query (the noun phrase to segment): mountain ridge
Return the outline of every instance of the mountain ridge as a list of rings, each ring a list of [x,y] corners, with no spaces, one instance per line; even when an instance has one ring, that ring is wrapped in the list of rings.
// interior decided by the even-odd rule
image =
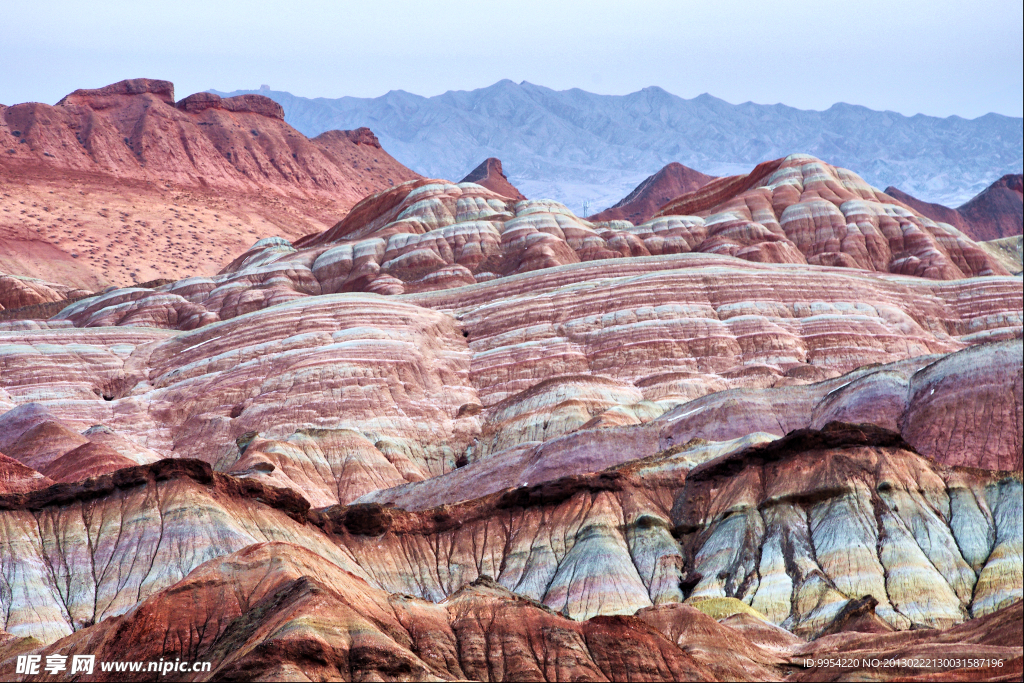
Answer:
[[[398,161],[426,176],[456,179],[485,157],[502,158],[509,180],[527,196],[547,196],[577,209],[586,200],[599,210],[610,207],[642,181],[670,162],[678,162],[709,175],[735,175],[763,161],[801,151],[857,172],[875,187],[897,186],[924,200],[959,206],[1006,173],[1017,173],[1024,162],[1021,119],[992,113],[977,118],[910,116],[840,102],[823,111],[801,110],[782,104],[729,103],[706,93],[687,100],[654,85],[626,95],[598,95],[579,89],[557,91],[526,82],[516,84],[507,79],[473,91],[450,91],[430,98],[395,90],[376,98],[301,98],[279,90],[239,91],[230,94],[260,92],[283,105],[287,121],[309,136],[327,127],[346,128],[369,126]]]
[[[925,202],[894,187],[886,188],[885,193],[933,220],[949,223],[974,239],[980,241],[996,240],[1021,235],[1024,213],[1022,202],[1022,174],[1006,174],[961,206],[952,208],[940,204]]]
[[[138,283],[171,276],[175,279],[199,272],[214,273],[237,252],[259,238],[282,234],[294,239],[332,224],[365,195],[418,176],[388,155],[370,130],[327,131],[310,140],[287,124],[280,104],[257,94],[225,99],[210,93],[195,93],[176,102],[171,81],[142,78],[126,80],[97,89],[78,89],[54,105],[26,103],[0,107],[0,181],[5,186],[0,201],[0,271],[97,291],[109,284]]]

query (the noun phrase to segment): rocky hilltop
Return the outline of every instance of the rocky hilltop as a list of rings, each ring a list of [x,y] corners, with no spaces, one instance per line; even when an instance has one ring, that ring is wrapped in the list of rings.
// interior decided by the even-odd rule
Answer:
[[[975,240],[989,241],[1021,235],[1024,230],[1024,176],[1018,174],[1004,176],[956,210],[938,204],[923,202],[893,187],[886,188],[885,192],[918,212],[934,220],[951,224]]]
[[[1024,286],[971,238],[872,188],[852,172],[797,153],[673,198],[646,222],[588,221],[552,200],[517,200],[476,183],[414,178],[367,196],[328,229],[296,239],[262,238],[210,274],[89,295],[23,276],[0,280],[0,300],[38,313],[0,322],[0,675],[14,678],[18,656],[94,654],[99,661],[209,661],[212,671],[172,675],[187,680],[830,680],[872,676],[881,680],[1012,680],[1020,677],[1024,485]],[[195,98],[189,116],[215,111],[224,101]],[[126,680],[126,673],[97,672],[94,680]],[[898,660],[891,668],[872,667],[872,658]]]
[[[653,216],[660,207],[679,196],[697,190],[715,178],[673,162],[647,178],[628,195],[611,207],[587,218],[594,221],[627,220],[637,225],[645,222]]]
[[[509,182],[503,171],[502,165],[500,160],[492,157],[485,160],[459,182],[471,182],[482,186],[500,195],[516,201],[527,199],[523,194]]]
[[[294,238],[318,231],[367,194],[419,176],[389,157],[370,130],[330,131],[309,140],[285,122],[281,106],[260,94],[225,98],[201,92],[176,102],[171,82],[137,78],[97,89],[75,91],[53,106],[33,102],[0,108],[0,177],[3,181],[0,217],[0,272],[63,282],[94,291],[109,283],[120,285],[213,272],[255,238],[281,234]]]

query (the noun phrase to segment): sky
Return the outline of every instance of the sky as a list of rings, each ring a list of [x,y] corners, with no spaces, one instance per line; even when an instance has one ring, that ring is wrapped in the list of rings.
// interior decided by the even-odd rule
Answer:
[[[1,40],[0,104],[36,101],[53,104],[74,89],[98,87],[127,78],[146,77],[173,81],[178,99],[197,91],[251,89],[264,85],[305,97],[377,96],[398,89],[426,96],[487,86],[505,77],[561,90],[575,87],[601,94],[621,95],[654,85],[687,99],[706,92],[729,102],[781,103],[804,109],[825,109],[839,101],[912,115],[976,117],[991,112],[1020,117],[1024,110],[1024,4],[1018,0],[859,0],[853,2],[770,0],[650,0],[569,2],[425,0],[383,2],[232,0],[35,0],[5,5]]]

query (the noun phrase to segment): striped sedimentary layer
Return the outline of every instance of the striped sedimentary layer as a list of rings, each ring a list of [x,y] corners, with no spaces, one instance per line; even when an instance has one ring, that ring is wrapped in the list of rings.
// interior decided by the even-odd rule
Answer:
[[[1021,474],[944,467],[910,451],[899,435],[882,429],[833,425],[822,431],[806,430],[763,445],[734,449],[706,462],[688,449],[671,451],[599,472],[509,488],[471,501],[415,511],[369,503],[312,510],[298,494],[215,473],[201,462],[180,460],[127,469],[82,484],[58,486],[0,498],[0,522],[16,545],[3,546],[5,631],[49,642],[126,611],[185,577],[201,563],[267,540],[300,545],[374,589],[439,602],[454,598],[466,584],[489,576],[501,587],[576,620],[634,613],[646,607],[727,598],[804,637],[820,633],[854,600],[870,595],[878,601],[877,614],[892,627],[945,627],[998,610],[1021,599]]]
[[[827,236],[817,202],[870,202],[854,179],[796,157],[765,171],[742,189],[774,202],[804,183],[789,218],[814,203],[805,223],[778,220],[785,236],[725,249],[714,204],[688,216],[665,216],[689,249],[670,247],[672,235],[638,237],[640,225],[588,225],[550,202],[507,202],[476,186],[418,181],[367,199],[330,232],[298,242],[262,241],[214,278],[190,278],[156,288],[116,290],[75,302],[53,320],[0,322],[0,534],[2,642],[29,637],[70,648],[123,648],[129,630],[140,644],[203,625],[207,633],[187,655],[218,653],[225,674],[277,670],[282,677],[344,677],[340,671],[460,678],[484,672],[464,647],[488,649],[468,635],[475,620],[528,607],[540,633],[571,632],[573,644],[602,636],[662,653],[659,633],[686,650],[677,617],[701,610],[775,643],[849,629],[943,628],[998,613],[1021,598],[1022,280],[977,268],[935,229],[888,203],[901,232],[877,215],[891,253],[867,239],[879,262],[829,260],[795,228]],[[783,674],[754,653],[738,668],[720,669],[713,655],[676,669],[672,657],[605,665],[608,647],[571,647],[551,656],[580,662],[556,675],[610,677],[639,666],[652,677],[767,678]],[[310,637],[335,659],[303,658],[310,642],[278,637],[308,623],[318,604],[337,621]],[[458,652],[441,663],[406,625],[429,613],[423,625]],[[256,597],[243,574],[277,571],[288,555],[308,554]],[[893,243],[910,235],[922,245],[920,271]],[[766,209],[745,198],[753,220],[772,233]],[[175,595],[194,595],[195,610],[169,611]],[[348,650],[349,633],[371,634],[374,645]],[[733,241],[762,234],[749,225],[730,228]],[[220,599],[237,589],[260,606]],[[373,650],[395,666],[375,669]]]
[[[627,221],[590,223],[548,199],[512,201],[476,184],[421,179],[408,182],[365,199],[332,229],[292,244],[279,236],[260,240],[216,276],[189,278],[151,290],[127,287],[71,306],[59,315],[78,326],[137,325],[190,329],[300,297],[331,293],[361,291],[390,295],[455,288],[533,271],[588,261],[702,253],[736,258],[748,262],[828,266],[946,280],[1008,274],[995,258],[951,225],[932,221],[870,186],[856,175],[802,154],[769,163],[771,173],[757,172],[753,187],[723,178],[666,206],[658,216],[636,227]]]
[[[348,502],[369,491],[430,477],[498,452],[545,442],[580,429],[660,423],[677,444],[685,433],[721,441],[760,431],[778,434],[809,424],[822,392],[798,387],[867,365],[954,351],[982,341],[1020,338],[1020,279],[997,277],[941,282],[810,267],[716,267],[715,257],[694,256],[654,263],[607,262],[566,267],[455,290],[398,298],[359,294],[307,297],[184,333],[136,327],[69,329],[66,322],[23,323],[2,333],[3,400],[11,407],[36,402],[78,432],[103,424],[160,455],[203,458],[225,471],[234,467],[307,492],[316,504]],[[925,424],[947,416],[961,453],[953,463],[1008,469],[1019,467],[1019,446],[1006,446],[1017,432],[979,431],[964,422],[973,403],[1004,412],[972,416],[993,424],[1011,423],[1021,410],[1019,371],[1003,372],[1021,342],[1007,341],[1006,350],[987,360],[943,364],[945,380],[933,371],[899,397],[901,380],[861,382],[844,389],[841,404],[869,405],[856,397],[876,389],[892,399],[873,419],[892,427],[904,417],[923,432],[909,441],[941,459],[943,428],[927,437]],[[742,425],[713,405],[724,402],[779,403],[788,414],[800,413],[789,394],[806,394],[804,412],[792,419],[776,419],[774,409],[750,411]],[[971,367],[980,364],[992,369],[966,382]],[[686,426],[702,421],[714,424],[703,431]],[[976,440],[986,457],[972,460]]]

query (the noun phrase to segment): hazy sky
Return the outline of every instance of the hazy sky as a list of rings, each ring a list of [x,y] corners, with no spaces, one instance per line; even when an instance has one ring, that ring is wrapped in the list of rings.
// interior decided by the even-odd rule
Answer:
[[[0,49],[0,103],[54,102],[78,87],[97,87],[126,78],[145,77],[173,80],[178,98],[210,88],[228,91],[264,85],[307,97],[378,96],[394,88],[425,95],[485,86],[505,77],[560,89],[575,87],[603,94],[625,94],[653,84],[688,99],[706,91],[730,102],[783,103],[804,109],[823,109],[838,101],[912,114],[978,116],[992,111],[1020,117],[1024,108],[1024,4],[1018,0],[878,0],[842,2],[823,0],[702,1],[634,0],[576,2],[403,0],[391,2],[216,0],[33,0],[5,4]]]

